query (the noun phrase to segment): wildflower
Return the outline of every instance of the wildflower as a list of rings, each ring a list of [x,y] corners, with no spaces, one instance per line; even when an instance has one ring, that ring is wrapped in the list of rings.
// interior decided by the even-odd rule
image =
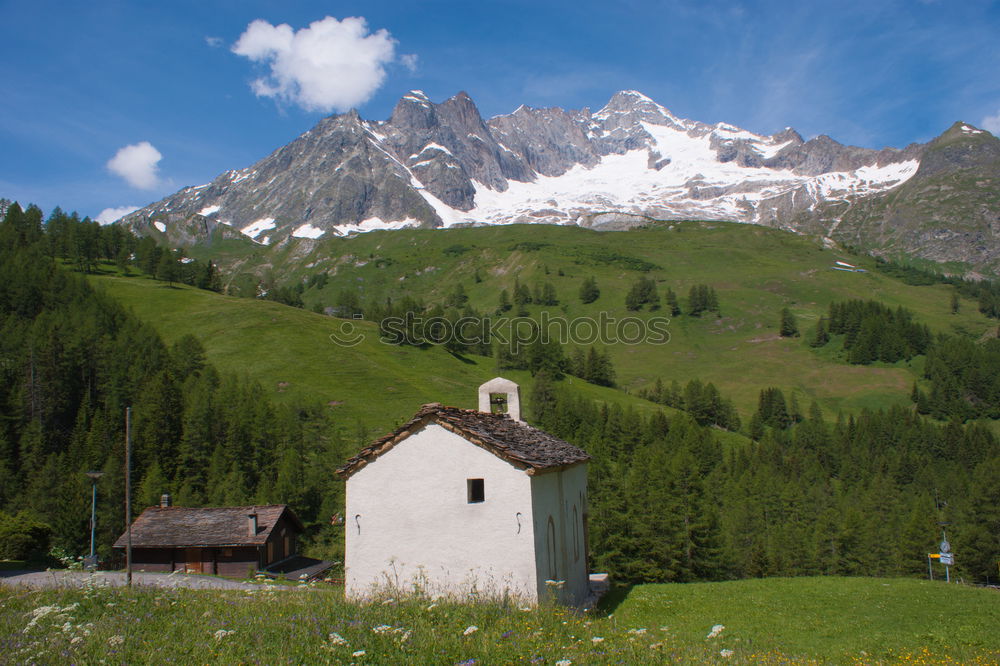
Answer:
[[[720,651],[720,655],[724,658],[728,658],[732,656],[733,654],[733,650],[729,649],[723,649]]]
[[[591,638],[592,643],[597,644],[603,642],[605,639],[601,637],[596,636]]]
[[[358,650],[352,653],[352,657],[356,657],[355,658],[364,656],[367,652],[364,650]]]
[[[468,636],[474,633],[479,630],[478,626],[472,625],[471,625],[465,629],[463,633],[464,636]]]
[[[568,659],[564,659],[556,662],[555,661],[555,666],[571,666],[572,662],[572,661]]]
[[[390,605],[396,603],[396,600],[393,598],[389,598],[382,602],[382,605]]]
[[[334,632],[329,634],[328,639],[329,643],[333,645],[346,645],[347,641],[343,637],[337,633]]]
[[[50,614],[62,610],[57,606],[54,605],[50,606],[43,606],[33,609],[30,613],[32,617],[27,626],[25,627],[24,632],[26,633],[37,624],[39,620]]]
[[[83,637],[79,636],[75,636],[71,639],[70,643],[73,644],[77,644],[83,641]]]
[[[382,624],[377,626],[372,629],[373,633],[379,634],[383,634],[388,632],[394,629],[390,625]]]
[[[721,634],[725,627],[721,624],[717,624],[712,627],[710,632],[706,637],[706,639],[711,639],[715,638]]]
[[[545,583],[548,587],[555,589],[562,589],[565,585],[566,580],[546,580]]]
[[[110,646],[115,647],[122,645],[125,641],[124,637],[120,635],[116,635],[109,638],[108,643]]]
[[[662,642],[659,642],[655,643],[649,645],[650,649],[652,649],[657,650],[662,648],[663,644]]]
[[[220,641],[224,638],[236,632],[232,630],[219,629],[214,633],[214,637],[216,641]]]
[[[642,635],[646,633],[648,629],[644,628],[632,628],[634,629],[629,629],[627,633],[634,635]]]
[[[473,666],[477,663],[475,659],[473,658],[461,662],[457,662],[455,666]]]

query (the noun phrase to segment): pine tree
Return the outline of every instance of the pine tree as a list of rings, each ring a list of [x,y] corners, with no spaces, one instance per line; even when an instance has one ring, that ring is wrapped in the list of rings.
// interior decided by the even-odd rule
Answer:
[[[531,396],[531,412],[534,423],[543,429],[547,429],[553,424],[557,404],[557,400],[552,379],[548,372],[544,370],[535,374],[533,389]]]
[[[509,311],[512,307],[509,295],[506,289],[503,289],[500,293],[499,300],[499,304],[497,310],[498,314]]]
[[[809,343],[811,347],[818,348],[826,345],[829,340],[829,334],[827,330],[825,317],[820,316],[813,336]]]
[[[680,315],[681,311],[676,293],[672,289],[668,288],[666,294],[666,301],[670,314],[675,317]]]
[[[595,302],[600,297],[600,290],[594,277],[590,275],[590,277],[585,278],[580,288],[579,297],[582,303],[587,304]]]
[[[796,319],[789,309],[786,307],[781,310],[779,332],[780,337],[799,337],[799,332]]]
[[[444,302],[444,307],[462,308],[468,301],[468,297],[461,282],[457,282],[447,297]]]
[[[158,280],[167,282],[170,285],[177,280],[178,273],[177,262],[169,251],[165,251],[161,255],[157,265],[155,275]]]

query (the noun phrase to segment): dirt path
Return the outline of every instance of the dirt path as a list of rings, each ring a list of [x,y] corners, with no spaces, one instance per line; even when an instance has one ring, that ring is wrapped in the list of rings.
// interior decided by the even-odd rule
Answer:
[[[47,587],[80,587],[88,583],[101,586],[124,586],[126,577],[124,572],[91,572],[60,570],[47,571],[0,571],[0,586],[40,588]],[[146,587],[205,589],[235,589],[248,590],[259,589],[264,586],[259,584],[225,579],[207,575],[172,573],[174,574],[134,572],[132,585]],[[280,589],[286,586],[272,586]]]

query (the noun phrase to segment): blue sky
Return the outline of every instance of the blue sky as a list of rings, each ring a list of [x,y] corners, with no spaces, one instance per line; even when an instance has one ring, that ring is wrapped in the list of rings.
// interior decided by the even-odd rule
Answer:
[[[40,205],[47,214],[55,205],[95,217],[106,209],[145,205],[185,186],[208,182],[225,169],[246,167],[350,103],[368,119],[386,119],[398,98],[416,87],[438,102],[464,89],[487,117],[509,112],[520,105],[600,108],[616,90],[636,88],[683,117],[709,122],[725,121],[762,134],[793,126],[806,138],[825,133],[844,143],[877,148],[930,140],[959,119],[1000,133],[1000,2],[993,0],[828,0],[713,2],[709,0],[435,1],[258,2],[253,0],[36,2],[0,0],[0,74],[5,98],[0,107],[0,196]],[[362,16],[364,24],[343,21]]]

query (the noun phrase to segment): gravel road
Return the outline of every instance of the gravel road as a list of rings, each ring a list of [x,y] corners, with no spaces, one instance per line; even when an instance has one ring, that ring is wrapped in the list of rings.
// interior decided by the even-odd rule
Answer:
[[[93,584],[107,586],[125,586],[125,572],[91,572],[62,570],[50,570],[48,571],[0,571],[0,586],[40,588],[47,587],[80,587],[92,580]],[[176,573],[172,574],[133,572],[133,586],[170,588],[211,589],[236,589],[247,590],[260,589],[263,585],[253,583],[231,580],[205,575]],[[285,586],[273,586],[280,589]]]

